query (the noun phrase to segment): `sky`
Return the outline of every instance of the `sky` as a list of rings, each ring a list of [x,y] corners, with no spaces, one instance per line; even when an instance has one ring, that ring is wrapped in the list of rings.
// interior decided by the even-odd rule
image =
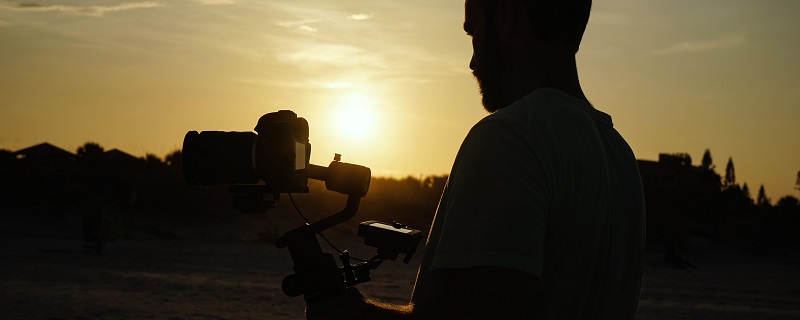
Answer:
[[[138,156],[150,153],[161,156],[180,148],[187,130],[251,131],[262,114],[288,108],[309,121],[313,163],[325,165],[339,152],[344,161],[370,166],[375,176],[416,176],[448,173],[461,142],[472,125],[486,115],[468,65],[471,54],[470,38],[463,32],[463,0],[358,0],[300,0],[46,1],[0,1],[0,148],[16,150],[46,141],[70,151],[91,140],[108,149],[117,148]],[[720,174],[730,157],[734,161],[738,183],[747,183],[754,195],[762,183],[773,202],[784,195],[799,195],[793,188],[800,166],[800,63],[800,18],[800,0],[595,0],[592,14],[577,61],[584,90],[595,107],[611,115],[639,159],[656,160],[659,153],[690,153],[696,166],[708,148]]]

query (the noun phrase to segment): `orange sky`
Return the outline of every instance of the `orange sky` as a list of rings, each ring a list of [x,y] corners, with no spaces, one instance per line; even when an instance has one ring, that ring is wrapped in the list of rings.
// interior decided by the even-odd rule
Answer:
[[[261,114],[287,108],[310,120],[313,162],[326,165],[335,153],[342,153],[344,160],[371,167],[376,175],[447,174],[460,143],[472,124],[484,116],[475,84],[466,66],[471,54],[470,40],[461,29],[464,2],[427,0],[247,1],[232,0],[136,1],[0,1],[0,148],[15,150],[46,141],[72,151],[85,142],[94,140],[107,148],[119,148],[135,155],[150,153],[161,155],[179,148],[187,130],[250,131]],[[702,0],[643,1],[597,0],[578,60],[585,92],[596,107],[612,115],[617,129],[627,138],[639,159],[656,159],[659,152],[689,152],[697,164],[708,147],[720,172],[730,156],[734,158],[738,182],[747,182],[754,192],[762,183],[773,201],[786,194],[799,194],[791,188],[800,166],[799,138],[800,65],[795,62],[800,54],[800,19],[795,18],[800,2],[789,0]],[[361,115],[355,124],[341,120],[343,112]]]

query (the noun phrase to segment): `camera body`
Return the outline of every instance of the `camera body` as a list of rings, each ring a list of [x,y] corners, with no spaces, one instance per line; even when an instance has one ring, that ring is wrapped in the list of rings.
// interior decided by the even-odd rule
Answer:
[[[311,145],[309,141],[309,127],[307,121],[289,109],[263,115],[255,128],[255,132],[189,131],[185,137],[183,145],[183,170],[187,183],[194,185],[253,184],[263,180],[263,192],[268,193],[301,193],[308,192],[308,180]]]

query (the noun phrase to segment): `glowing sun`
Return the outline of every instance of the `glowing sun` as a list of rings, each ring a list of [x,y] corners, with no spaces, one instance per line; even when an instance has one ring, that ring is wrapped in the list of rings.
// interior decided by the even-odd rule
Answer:
[[[361,141],[367,140],[373,133],[373,128],[375,124],[374,106],[372,100],[363,94],[355,93],[344,95],[339,106],[336,110],[336,130],[339,135],[352,141],[354,140]]]

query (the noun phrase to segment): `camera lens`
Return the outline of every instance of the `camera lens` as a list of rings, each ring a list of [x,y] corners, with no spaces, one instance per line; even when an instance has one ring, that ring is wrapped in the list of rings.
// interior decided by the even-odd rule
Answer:
[[[189,131],[186,135],[184,140],[182,154],[184,176],[188,184],[211,185],[241,183],[258,183],[258,178],[255,173],[254,166],[254,151],[257,135],[252,132],[236,132],[204,131],[199,133],[195,131]]]

